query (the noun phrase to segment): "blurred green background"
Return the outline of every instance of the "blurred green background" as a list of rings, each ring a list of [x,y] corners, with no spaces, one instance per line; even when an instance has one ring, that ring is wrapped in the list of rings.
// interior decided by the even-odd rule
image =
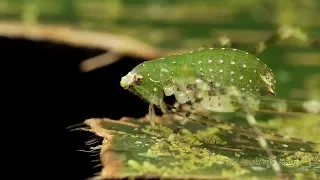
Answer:
[[[233,42],[239,44],[241,48],[245,49],[264,40],[277,31],[278,27],[289,26],[295,26],[301,28],[304,33],[300,38],[290,38],[269,47],[258,56],[270,66],[276,74],[278,82],[277,93],[280,97],[294,99],[320,99],[320,53],[319,45],[320,29],[320,1],[316,0],[201,0],[194,1],[190,0],[71,0],[57,1],[53,0],[0,0],[0,31],[4,33],[7,23],[16,22],[29,25],[45,24],[71,27],[76,30],[82,30],[93,32],[111,33],[118,35],[126,35],[157,48],[170,51],[177,49],[196,49],[204,45],[211,46],[220,36],[227,36]]]

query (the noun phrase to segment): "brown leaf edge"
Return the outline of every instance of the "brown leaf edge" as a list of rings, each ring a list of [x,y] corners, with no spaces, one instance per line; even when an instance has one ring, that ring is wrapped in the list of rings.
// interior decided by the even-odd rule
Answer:
[[[102,167],[101,172],[97,176],[90,178],[93,180],[103,180],[118,179],[116,180],[123,179],[160,179],[183,180],[193,179],[202,180],[206,180],[213,179],[206,176],[196,176],[192,177],[192,176],[188,177],[182,176],[169,177],[165,177],[150,175],[126,174],[119,174],[120,169],[123,164],[116,155],[111,151],[112,144],[111,144],[114,139],[117,132],[112,130],[108,130],[103,128],[103,123],[107,122],[117,124],[121,124],[134,127],[139,127],[139,125],[134,124],[127,121],[138,119],[136,118],[124,117],[119,120],[115,120],[107,118],[91,118],[84,121],[84,124],[89,127],[81,130],[89,131],[93,133],[98,136],[103,138],[102,145],[99,146],[100,150],[100,160]],[[143,121],[148,121],[148,116],[139,119]],[[218,178],[222,180],[226,180],[230,178],[223,179]]]

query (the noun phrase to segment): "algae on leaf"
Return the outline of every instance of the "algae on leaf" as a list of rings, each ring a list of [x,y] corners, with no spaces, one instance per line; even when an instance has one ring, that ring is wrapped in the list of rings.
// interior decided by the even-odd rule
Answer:
[[[270,165],[270,162],[264,152],[259,146],[257,142],[230,134],[221,131],[222,128],[227,130],[232,128],[232,131],[240,133],[242,132],[236,127],[226,127],[226,124],[215,124],[216,127],[207,127],[190,121],[170,145],[165,140],[169,135],[175,126],[173,118],[167,117],[158,118],[158,125],[155,127],[151,127],[150,122],[145,118],[136,119],[132,118],[124,118],[117,121],[109,119],[89,119],[84,122],[89,128],[88,130],[103,138],[104,139],[100,154],[100,160],[103,168],[97,179],[106,179],[137,178],[142,177],[147,178],[178,179],[251,179],[254,177],[261,179],[273,179],[275,176]],[[319,178],[320,172],[320,155],[315,153],[301,152],[297,151],[298,148],[311,148],[304,145],[283,139],[278,139],[274,138],[273,142],[289,144],[289,148],[275,146],[271,147],[278,160],[282,164],[284,176],[300,179],[306,178],[311,179]],[[313,121],[313,127],[320,127],[320,123],[315,115],[314,119],[309,117],[308,121]],[[274,123],[264,123],[264,128],[277,128]],[[290,121],[292,124],[302,120],[297,118]],[[242,129],[243,134],[250,136],[249,130],[246,132]],[[280,121],[279,128],[284,124]],[[289,128],[299,128],[294,125]],[[287,135],[284,130],[282,135]],[[299,135],[303,136],[303,132]]]

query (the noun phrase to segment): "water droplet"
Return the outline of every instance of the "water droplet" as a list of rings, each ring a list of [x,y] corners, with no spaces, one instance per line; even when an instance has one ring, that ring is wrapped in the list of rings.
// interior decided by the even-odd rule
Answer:
[[[240,76],[240,80],[244,79],[243,78],[243,76]]]
[[[223,71],[224,70],[220,69],[219,72],[222,73]]]
[[[224,61],[222,59],[218,62],[223,63]]]
[[[232,76],[234,73],[234,71],[231,71]]]

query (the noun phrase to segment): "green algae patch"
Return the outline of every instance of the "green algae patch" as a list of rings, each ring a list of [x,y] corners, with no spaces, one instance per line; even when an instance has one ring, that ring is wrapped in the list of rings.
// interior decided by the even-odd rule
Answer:
[[[170,144],[166,140],[175,127],[175,123],[169,123],[159,121],[156,126],[151,126],[149,121],[143,118],[139,119],[133,119],[127,118],[116,121],[108,119],[90,119],[86,121],[90,131],[105,139],[101,149],[100,160],[103,168],[98,178],[109,179],[138,178],[173,179],[257,179],[274,179],[275,175],[271,167],[271,163],[264,152],[259,145],[254,139],[244,139],[235,134],[226,133],[229,131],[250,135],[253,133],[249,130],[240,129],[236,126],[232,126],[225,124],[221,124],[216,127],[208,127],[189,121]],[[275,154],[282,167],[286,177],[293,177],[302,179],[305,177],[319,177],[320,162],[320,158],[319,154],[306,152],[298,152],[297,148],[310,148],[294,142],[290,142],[284,139],[281,142],[278,138],[277,143],[290,145],[287,149],[283,147],[275,145],[270,147]],[[293,125],[296,123],[284,125],[285,120],[274,122],[273,118],[268,122],[260,125],[270,130],[280,126],[292,127],[294,132],[300,127]],[[317,126],[316,122],[309,122],[310,126]]]
[[[272,129],[283,135],[293,137],[305,139],[311,141],[320,143],[319,133],[320,131],[320,115],[304,115],[306,114],[295,117],[283,118],[281,117],[268,120],[266,123],[260,123],[263,127],[267,128]]]

